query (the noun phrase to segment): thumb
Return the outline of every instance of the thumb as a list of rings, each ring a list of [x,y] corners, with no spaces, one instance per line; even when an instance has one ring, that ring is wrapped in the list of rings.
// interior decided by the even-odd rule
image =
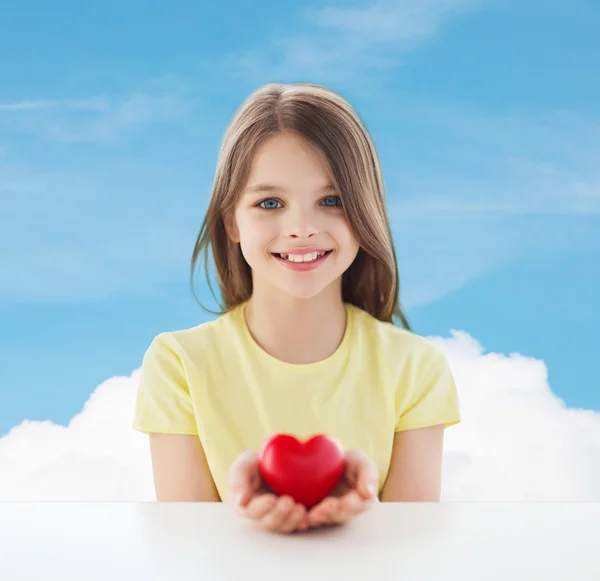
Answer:
[[[230,468],[228,474],[228,486],[231,499],[237,505],[241,507],[246,506],[256,489],[259,474],[258,469],[258,457],[256,453],[251,451],[246,451],[239,456],[233,463]]]
[[[347,461],[353,466],[356,476],[355,486],[358,493],[366,500],[376,499],[378,493],[379,475],[379,471],[374,461],[366,454],[359,450],[353,450],[348,452],[347,457]]]

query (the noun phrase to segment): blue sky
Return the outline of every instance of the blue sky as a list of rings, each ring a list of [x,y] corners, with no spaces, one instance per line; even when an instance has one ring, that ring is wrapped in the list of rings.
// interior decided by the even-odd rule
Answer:
[[[267,81],[317,81],[339,91],[353,103],[374,137],[382,162],[401,271],[403,301],[417,333],[447,336],[451,329],[465,330],[491,351],[520,353],[546,361],[551,388],[570,406],[600,410],[600,385],[596,369],[600,315],[600,104],[600,4],[591,1],[413,0],[380,2],[305,2],[302,7],[277,2],[227,3],[109,1],[89,3],[25,1],[3,8],[0,31],[0,436],[26,418],[67,423],[102,380],[134,371],[154,334],[211,319],[195,304],[188,283],[190,253],[207,203],[222,135],[233,113],[248,93]],[[206,289],[199,280],[198,293],[210,305]]]

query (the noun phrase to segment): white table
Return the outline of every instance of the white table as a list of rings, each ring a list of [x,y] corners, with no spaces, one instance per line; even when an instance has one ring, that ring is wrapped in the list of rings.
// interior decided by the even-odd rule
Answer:
[[[135,503],[0,503],[0,577],[2,581],[46,580],[76,581],[198,581],[295,580],[436,581],[533,581],[600,580],[600,504],[580,503],[505,504],[501,503],[379,504],[347,526],[288,536],[263,533],[239,518],[228,504]]]

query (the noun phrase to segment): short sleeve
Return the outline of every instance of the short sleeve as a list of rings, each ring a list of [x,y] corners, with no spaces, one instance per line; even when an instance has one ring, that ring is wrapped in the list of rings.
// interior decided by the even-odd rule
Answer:
[[[400,389],[400,397],[398,397],[396,432],[427,427],[442,424],[448,427],[459,423],[461,419],[457,389],[453,375],[445,355],[431,344],[418,363],[415,373],[411,375],[411,384]]]
[[[186,377],[176,343],[170,341],[166,334],[161,334],[154,339],[144,355],[141,369],[134,415],[133,428],[138,431],[145,433],[161,433],[198,435],[197,427],[193,404]]]

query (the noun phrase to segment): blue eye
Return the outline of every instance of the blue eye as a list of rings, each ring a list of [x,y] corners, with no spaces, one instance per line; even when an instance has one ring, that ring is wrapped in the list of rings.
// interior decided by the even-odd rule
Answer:
[[[331,195],[326,197],[323,201],[324,205],[331,207],[334,207],[341,206],[341,200],[339,196],[333,195]]]
[[[277,200],[273,199],[267,199],[262,201],[261,201],[258,205],[263,208],[268,210],[277,209],[279,202]]]

